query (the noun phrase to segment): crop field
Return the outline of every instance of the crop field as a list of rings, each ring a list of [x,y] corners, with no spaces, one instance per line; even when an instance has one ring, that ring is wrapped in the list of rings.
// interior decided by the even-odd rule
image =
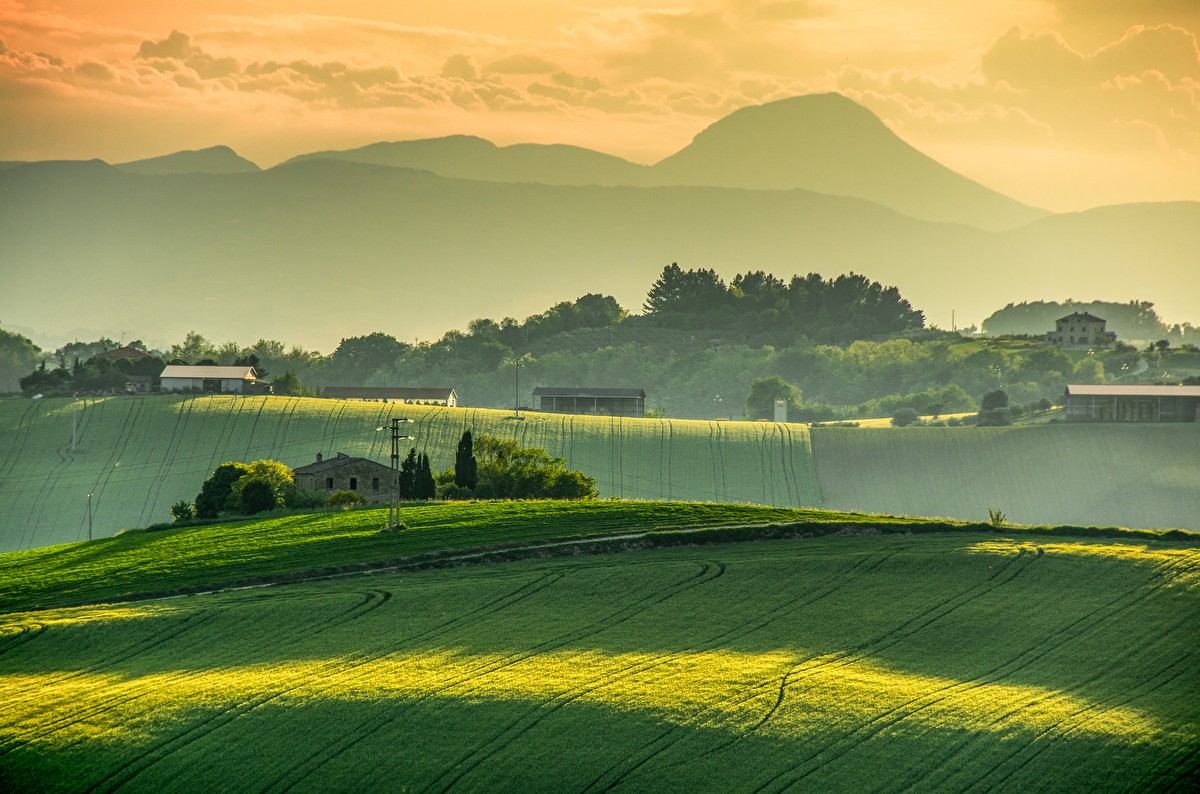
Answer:
[[[169,506],[180,499],[193,500],[203,481],[221,461],[273,458],[296,467],[339,451],[387,463],[389,440],[384,428],[393,415],[415,419],[410,431],[436,468],[450,467],[461,431],[469,428],[545,448],[596,479],[603,495],[630,498],[731,502],[913,513],[982,521],[993,506],[1021,522],[1120,525],[1200,530],[1200,460],[1200,426],[1045,426],[1016,428],[818,429],[772,423],[603,418],[534,413],[517,422],[506,412],[278,397],[154,397],[0,402],[0,551],[38,547],[83,539],[99,537],[169,519]]]
[[[158,600],[0,613],[0,785],[7,791],[311,791],[350,790],[761,791],[1194,790],[1200,777],[1200,548],[1184,542],[949,534],[847,536],[646,550],[351,577]],[[0,556],[8,570],[46,563],[24,552]],[[227,552],[215,525],[212,559]],[[103,558],[107,546],[80,544]]]
[[[1009,428],[897,428],[887,431],[827,427],[811,432],[823,508],[988,520],[988,509],[1001,509],[1012,522],[1112,526],[1173,527],[1200,531],[1200,425],[1126,425],[1085,426],[1060,424]]]

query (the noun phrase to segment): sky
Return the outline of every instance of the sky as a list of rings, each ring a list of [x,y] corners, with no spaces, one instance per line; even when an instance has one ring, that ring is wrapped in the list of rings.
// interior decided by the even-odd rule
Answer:
[[[811,92],[838,91],[870,108],[906,141],[955,170],[1029,204],[1061,212],[1130,201],[1200,200],[1200,0],[635,0],[382,2],[378,0],[107,0],[0,0],[0,160],[86,159],[121,162],[225,143],[265,168],[304,152],[459,133],[479,135],[498,143],[571,143],[649,164],[675,152],[711,123],[740,107]]]

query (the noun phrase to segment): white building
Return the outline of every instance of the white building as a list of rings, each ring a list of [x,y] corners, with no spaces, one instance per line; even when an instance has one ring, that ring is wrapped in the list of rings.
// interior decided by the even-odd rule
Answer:
[[[260,380],[254,368],[249,366],[219,366],[167,365],[160,376],[160,392],[196,391],[206,393],[262,394],[270,391],[269,384]]]

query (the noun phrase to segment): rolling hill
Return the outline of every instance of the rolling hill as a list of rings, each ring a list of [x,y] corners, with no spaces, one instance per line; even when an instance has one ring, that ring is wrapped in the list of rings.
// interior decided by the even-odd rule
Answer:
[[[113,791],[118,789],[275,791],[378,790],[784,790],[859,791],[868,777],[879,790],[964,791],[976,788],[1187,791],[1200,771],[1200,678],[1193,660],[1200,556],[1194,543],[964,533],[848,536],[651,549],[431,570],[411,569],[164,599],[0,613],[0,775],[7,790]],[[0,555],[4,581],[23,580],[32,592],[74,578],[77,599],[107,587],[118,568],[132,591],[150,592],[187,575],[283,562],[290,547],[312,559],[356,549],[366,561],[384,545],[436,546],[499,529],[511,538],[579,524],[581,506],[491,505],[412,508],[412,529],[394,536],[375,532],[370,512],[298,517],[141,534],[53,549]],[[631,530],[672,524],[669,512],[643,516],[635,503],[607,510]],[[718,518],[725,506],[701,507],[676,523]],[[753,520],[753,507],[724,520]]]
[[[126,173],[149,175],[164,175],[190,173],[203,173],[216,174],[256,172],[261,170],[257,165],[239,155],[227,146],[215,146],[204,149],[178,152],[162,156],[119,164],[115,167]]]
[[[591,292],[614,295],[624,306],[639,307],[651,282],[669,262],[734,272],[760,268],[781,274],[858,272],[898,288],[910,302],[934,316],[956,306],[959,317],[982,317],[1004,302],[1028,297],[1027,284],[1087,286],[1090,294],[1137,295],[1154,299],[1164,317],[1190,317],[1192,295],[1200,293],[1200,269],[1189,267],[1200,244],[1200,202],[1115,211],[1094,242],[1082,239],[1072,221],[995,234],[961,225],[921,222],[866,201],[807,192],[700,187],[615,187],[539,185],[457,180],[419,171],[317,159],[254,173],[151,176],[124,173],[99,161],[29,164],[0,171],[0,260],[6,264],[0,311],[6,326],[36,329],[96,329],[97,337],[118,327],[149,342],[179,340],[190,329],[222,341],[270,338],[330,351],[341,338],[383,330],[402,339],[434,338],[475,318],[534,314],[559,301]],[[1148,295],[1142,250],[1151,254],[1150,271],[1179,273],[1163,294]]]
[[[771,423],[617,419],[532,413],[519,424],[506,412],[274,397],[160,397],[0,402],[0,550],[31,548],[83,539],[88,533],[89,493],[93,534],[99,537],[169,519],[169,506],[180,499],[193,500],[202,482],[221,461],[274,458],[296,467],[338,451],[387,462],[388,433],[375,431],[396,414],[414,418],[415,444],[438,470],[451,466],[461,431],[471,428],[544,448],[595,478],[604,497],[729,502],[940,516],[974,521],[987,520],[989,508],[1003,510],[1012,522],[1200,529],[1200,465],[1195,458],[1200,426],[1110,426],[1048,425],[1011,428],[819,429]],[[72,420],[77,424],[77,447],[70,450]]]

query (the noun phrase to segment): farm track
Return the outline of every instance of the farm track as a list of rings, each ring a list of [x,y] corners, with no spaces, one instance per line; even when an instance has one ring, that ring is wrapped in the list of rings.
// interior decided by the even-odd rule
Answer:
[[[1127,592],[1081,616],[1012,657],[985,671],[972,680],[956,682],[887,709],[830,744],[814,748],[789,771],[782,782],[776,780],[777,787],[763,790],[782,791],[801,784],[819,768],[857,750],[861,745],[893,726],[914,717],[924,710],[985,685],[1005,680],[1105,622],[1151,597],[1164,583],[1159,584],[1143,591],[1133,590],[1133,597]],[[969,739],[950,746],[948,755],[934,772],[955,768],[956,756],[963,752]],[[1017,709],[1003,712],[993,719],[993,727],[1020,711],[1038,704],[1039,700],[1023,701]],[[927,768],[919,783],[922,788],[941,782]],[[1045,697],[1056,697],[1071,690],[1061,690]],[[1136,652],[1130,648],[1121,658],[1126,659]],[[1086,680],[1097,680],[1103,675],[1096,672]],[[903,781],[893,781],[902,790],[907,790]]]
[[[825,675],[858,662],[889,648],[965,605],[1010,582],[1022,573],[1028,565],[1030,560],[998,584],[995,580],[1026,555],[1019,553],[984,581],[973,585],[926,609],[897,627],[854,648],[800,659],[776,683],[764,682],[752,688],[749,692],[732,695],[708,709],[709,718],[697,723],[704,724],[721,715],[727,710],[767,696],[771,692],[775,693],[774,699],[764,715],[747,729],[695,753],[689,753],[688,759],[659,765],[647,766],[653,755],[638,764],[639,769],[661,772],[729,749],[761,730],[775,715],[784,703],[789,686],[818,675]],[[611,790],[627,778],[622,777],[608,785],[605,790]]]

